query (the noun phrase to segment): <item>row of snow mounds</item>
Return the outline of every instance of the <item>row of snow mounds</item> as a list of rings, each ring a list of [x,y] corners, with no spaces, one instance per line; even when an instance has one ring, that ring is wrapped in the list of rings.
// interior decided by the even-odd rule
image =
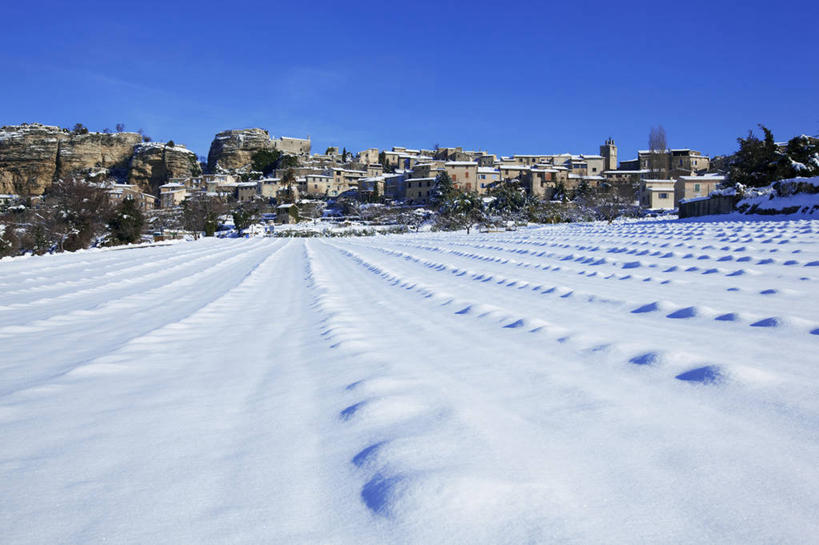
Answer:
[[[394,542],[452,543],[467,540],[480,543],[523,542],[554,522],[555,514],[541,509],[555,502],[556,485],[545,486],[536,480],[527,483],[506,474],[510,467],[520,471],[524,465],[532,465],[530,454],[541,441],[535,436],[527,438],[529,425],[468,386],[457,372],[458,366],[467,371],[470,357],[461,362],[446,355],[447,363],[434,355],[449,343],[444,336],[425,330],[429,320],[423,308],[434,300],[440,303],[440,296],[392,275],[389,271],[356,260],[341,244],[307,241],[311,279],[317,291],[317,304],[325,316],[323,333],[333,350],[344,351],[353,356],[362,376],[344,386],[346,401],[338,408],[337,421],[352,436],[360,438],[358,446],[350,452],[349,467],[360,483],[359,499],[379,525],[401,531],[405,538],[390,538]],[[407,331],[430,336],[429,341],[411,345],[414,352],[395,354],[395,345]],[[480,354],[479,347],[467,329],[448,330],[455,338],[454,343]],[[389,316],[386,322],[375,307],[381,301],[390,301]],[[365,288],[372,301],[358,301],[357,290]],[[553,469],[539,468],[538,475],[550,475]],[[362,266],[372,274],[361,276],[358,268]],[[517,422],[510,429],[509,418]]]
[[[744,198],[737,203],[736,208],[742,214],[771,216],[776,215],[802,215],[811,216],[819,214],[819,176],[809,178],[797,178],[777,181],[765,187],[757,189],[748,189]]]
[[[61,279],[55,282],[46,277],[47,281],[37,283],[37,277],[31,277],[16,289],[9,290],[0,295],[0,314],[17,309],[34,310],[29,307],[49,307],[43,311],[52,311],[72,300],[80,300],[87,304],[92,304],[94,300],[109,299],[117,294],[146,289],[162,284],[165,278],[183,277],[216,264],[230,253],[228,248],[214,249],[211,245],[201,244],[173,254],[168,258],[155,260],[151,258],[163,252],[134,252],[125,259],[112,259],[90,268],[90,262],[80,262],[75,268],[80,270],[63,270],[56,274]]]
[[[332,349],[344,353],[358,362],[362,376],[343,386],[346,401],[338,410],[337,421],[352,433],[366,438],[350,456],[349,461],[352,471],[362,479],[358,498],[373,515],[388,519],[399,518],[423,506],[407,504],[422,500],[421,491],[424,487],[424,473],[436,470],[440,464],[436,459],[447,444],[438,429],[446,419],[448,410],[445,404],[419,387],[420,381],[391,368],[390,357],[380,351],[364,316],[356,313],[355,303],[345,288],[337,266],[326,262],[329,247],[322,245],[315,249],[311,240],[304,245],[308,266],[307,279],[316,294],[314,305],[323,317],[321,334]],[[436,448],[426,448],[432,442]],[[371,270],[378,275],[381,271]]]
[[[417,374],[403,375],[390,366],[405,354],[391,354],[383,363],[382,371],[348,384],[349,400],[339,407],[338,421],[352,433],[367,437],[351,455],[351,464],[361,480],[361,501],[380,519],[411,528],[438,528],[430,511],[447,515],[449,528],[459,529],[463,512],[470,511],[473,531],[483,531],[496,520],[505,521],[508,532],[525,531],[501,541],[469,534],[470,542],[589,541],[597,522],[607,527],[609,541],[628,542],[618,531],[642,536],[642,522],[662,520],[663,531],[651,541],[682,541],[696,534],[699,540],[714,542],[725,528],[738,528],[721,505],[748,506],[746,496],[714,502],[708,482],[734,489],[733,470],[748,484],[756,480],[756,473],[748,473],[747,457],[728,453],[743,436],[742,400],[761,408],[776,405],[768,396],[801,377],[786,375],[787,365],[771,365],[771,350],[723,359],[724,353],[714,352],[715,342],[693,347],[688,335],[667,339],[656,335],[667,327],[654,328],[641,339],[627,333],[631,326],[612,324],[607,333],[593,313],[583,309],[571,319],[562,311],[540,323],[530,318],[539,304],[511,294],[531,294],[531,286],[510,290],[509,297],[495,294],[507,288],[492,282],[472,282],[449,261],[444,268],[396,253],[395,245],[406,255],[405,240],[395,237],[369,241],[348,240],[329,243],[345,261],[317,251],[325,269],[322,283],[333,297],[341,324],[354,320],[365,337],[373,323],[360,314],[350,294],[366,287],[370,307],[388,301],[390,314],[367,350],[373,350],[380,338],[406,338],[415,355]],[[609,526],[612,507],[620,502],[597,477],[614,474],[633,483],[619,529]],[[687,523],[685,533],[674,537],[666,524],[676,516],[662,504],[690,485]],[[720,514],[723,530],[703,536],[700,516],[690,518],[691,509]],[[495,362],[462,352],[464,339],[494,354],[500,346],[507,354]],[[583,454],[567,447],[566,433],[583,440],[585,451],[606,462],[591,470]],[[425,344],[435,349],[442,335],[456,348],[428,365]],[[710,435],[706,430],[727,419],[732,420],[729,442]],[[577,400],[570,408],[560,405],[546,408],[556,389]],[[609,397],[587,399],[589,382],[611,390]],[[650,474],[676,483],[674,493],[648,483]],[[460,397],[464,387],[491,382],[495,396],[484,390]],[[421,383],[438,385],[447,396],[420,395]],[[487,422],[468,435],[458,430],[463,420]],[[510,410],[531,404],[535,395],[539,411],[523,416]],[[571,513],[576,502],[582,503],[586,521],[580,525]],[[658,419],[675,438],[658,436],[653,420]],[[490,460],[509,469],[505,474],[489,470],[483,463]],[[744,344],[747,335],[724,341],[731,350]],[[614,416],[620,407],[629,407],[630,417],[624,420]],[[790,406],[786,410],[811,419],[810,411]],[[606,436],[596,436],[595,423],[611,429]],[[455,382],[441,380],[448,369],[459,378]],[[607,507],[587,494],[590,484]],[[528,392],[521,384],[531,381],[539,387]],[[749,464],[770,476],[764,463]],[[671,446],[683,436],[693,444]],[[620,458],[623,440],[632,447]],[[410,337],[417,334],[427,342],[410,342]],[[496,373],[505,368],[515,381]],[[546,371],[549,380],[540,381],[538,371]],[[481,442],[489,433],[493,439],[489,446]],[[351,265],[365,274],[348,273]],[[652,439],[638,447],[639,437]],[[629,392],[625,397],[615,393],[622,388]],[[429,542],[448,542],[439,536]],[[537,517],[527,518],[534,506]],[[682,403],[686,414],[676,414]],[[751,523],[759,532],[758,518]],[[562,487],[570,479],[571,489]]]
[[[680,361],[683,368],[671,365],[672,373],[680,381],[710,384],[721,382],[728,374],[721,366],[708,364],[690,368],[691,352],[675,355],[666,353],[662,350],[647,350],[634,348],[633,343],[611,343],[603,340],[597,335],[549,321],[540,317],[524,316],[508,307],[471,301],[449,296],[443,297],[434,297],[435,290],[428,287],[419,288],[422,284],[418,281],[405,275],[392,272],[382,264],[375,264],[360,254],[341,247],[341,253],[355,262],[393,285],[409,287],[436,305],[445,306],[452,309],[453,314],[496,323],[500,329],[517,330],[549,338],[561,344],[571,343],[577,346],[579,350],[587,350],[593,352],[605,351],[612,354],[617,353],[622,361],[640,365],[656,366],[663,362]],[[545,289],[536,286],[531,290],[565,299],[574,295],[572,289],[555,287]],[[524,291],[528,286],[517,286],[514,282],[511,286]],[[658,309],[666,305],[652,304],[651,308]],[[708,360],[703,356],[699,356],[700,360]]]
[[[216,269],[229,267],[233,263],[246,258],[245,252],[237,253],[235,248],[223,247],[216,251],[207,244],[191,247],[184,252],[174,253],[154,261],[145,261],[145,255],[128,256],[120,260],[120,265],[99,275],[93,271],[61,272],[60,276],[67,279],[60,282],[51,282],[41,285],[7,293],[0,297],[0,316],[8,324],[0,329],[0,335],[21,328],[41,328],[54,319],[60,321],[73,314],[83,313],[115,304],[122,305],[129,301],[137,302],[140,297],[147,296],[169,287],[195,284],[197,279],[207,277]]]
[[[270,245],[260,241],[249,240],[232,245],[220,245],[205,267],[180,265],[175,274],[157,276],[154,282],[143,284],[122,279],[101,286],[99,291],[90,290],[81,298],[55,296],[53,304],[34,304],[30,308],[23,306],[4,313],[0,336],[9,353],[0,363],[0,371],[4,378],[0,396],[31,387],[54,376],[59,376],[87,363],[94,355],[113,351],[151,331],[186,318],[241,284],[249,273],[257,268],[271,256]],[[174,250],[155,253],[157,264],[173,263],[177,260]],[[72,339],[55,354],[51,343],[39,341],[43,339]],[[117,257],[128,263],[133,256],[130,252],[118,252]],[[205,244],[187,246],[186,251],[199,251]],[[74,275],[84,274],[85,270],[77,269]],[[133,250],[137,255],[144,250]]]
[[[385,269],[356,260],[343,243],[307,241],[310,267],[308,277],[317,290],[317,304],[325,316],[323,333],[334,350],[347,350],[357,361],[371,361],[369,368],[357,363],[363,374],[343,387],[347,400],[338,407],[337,422],[351,436],[361,438],[358,446],[350,451],[349,465],[360,483],[359,499],[380,527],[402,532],[392,542],[435,543],[472,542],[476,543],[525,542],[535,536],[569,536],[580,528],[565,501],[571,493],[565,484],[552,479],[561,469],[546,462],[556,456],[543,440],[542,430],[473,386],[468,377],[476,375],[470,364],[482,350],[479,343],[484,337],[461,319],[449,324],[434,322],[447,332],[445,336],[426,330],[432,317],[424,311],[431,305],[449,320],[453,301],[443,305],[434,296],[411,289]],[[429,336],[429,342],[413,343],[413,353],[395,353],[395,345],[407,331]],[[390,301],[389,319],[377,324],[372,320],[385,318],[372,307],[383,301]],[[465,352],[454,358],[452,353],[435,356],[443,347],[453,344]],[[361,302],[355,296],[363,288],[373,300]],[[357,270],[363,266],[371,273],[363,276]],[[565,529],[567,522],[576,529]],[[379,335],[372,335],[374,325]]]
[[[484,283],[491,282],[497,285],[520,289],[529,288],[533,291],[548,294],[556,294],[563,299],[572,297],[572,304],[605,303],[610,306],[613,302],[624,308],[631,308],[631,314],[644,314],[661,312],[665,317],[672,319],[711,319],[725,322],[744,323],[756,327],[789,327],[797,330],[813,332],[817,330],[817,322],[795,317],[773,317],[760,315],[755,311],[739,313],[735,311],[717,310],[705,305],[681,305],[668,302],[656,302],[640,304],[620,298],[613,300],[609,297],[601,297],[599,293],[602,287],[599,282],[609,280],[630,280],[632,275],[599,274],[595,271],[575,270],[497,258],[490,256],[449,250],[450,254],[476,259],[483,263],[513,264],[519,267],[528,267],[553,274],[557,271],[565,270],[596,280],[594,284],[585,283],[590,289],[585,291],[577,288],[558,285],[550,285],[548,279],[519,270],[520,276],[508,276],[515,270],[505,266],[499,267],[497,273],[460,268],[403,251],[386,248],[378,248],[379,252],[422,265],[430,270],[449,273]],[[768,288],[759,291],[757,295],[799,297],[799,293],[792,290]],[[659,285],[659,290],[670,289],[671,280],[658,278],[655,283]],[[419,246],[415,249],[426,249],[433,253],[439,249],[427,246]],[[740,288],[734,286],[727,289],[739,293]],[[642,277],[643,282],[655,281],[650,277]],[[663,272],[672,272],[677,267],[671,267]],[[633,295],[638,297],[643,290],[637,290]],[[407,248],[409,244],[403,244],[401,248]],[[567,281],[577,284],[576,279]],[[735,272],[726,276],[737,276]],[[701,274],[709,274],[707,270]]]

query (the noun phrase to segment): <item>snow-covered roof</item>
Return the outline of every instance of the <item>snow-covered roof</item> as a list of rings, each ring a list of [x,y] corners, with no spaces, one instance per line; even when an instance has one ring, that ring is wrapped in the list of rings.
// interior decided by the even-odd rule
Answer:
[[[724,181],[726,177],[724,175],[710,174],[699,176],[680,176],[679,179],[684,181],[705,182],[719,182]]]
[[[446,166],[477,166],[477,163],[473,161],[450,161],[445,163]]]

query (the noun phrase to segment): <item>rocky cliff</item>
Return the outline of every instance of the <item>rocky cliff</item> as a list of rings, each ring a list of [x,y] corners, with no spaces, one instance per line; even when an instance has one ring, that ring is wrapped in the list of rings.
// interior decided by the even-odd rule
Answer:
[[[82,175],[88,177],[102,176],[123,179],[127,176],[129,163],[134,152],[134,146],[142,141],[142,136],[136,133],[117,133],[113,134],[99,133],[87,133],[89,134],[73,135],[61,142],[58,150],[56,178],[65,178],[75,175]]]
[[[267,130],[256,128],[242,129],[227,130],[217,133],[210,147],[208,158],[208,171],[213,172],[241,169],[249,165],[252,161],[252,155],[258,151],[273,149],[273,143]]]
[[[144,190],[156,193],[159,186],[173,178],[200,174],[201,171],[194,153],[181,146],[170,146],[160,143],[142,143],[142,137],[136,133],[99,133],[73,134],[66,129],[34,123],[0,128],[0,193],[40,195],[55,180],[75,176],[96,180],[114,178],[136,184]]]
[[[25,124],[27,125],[0,127],[0,193],[29,194],[41,194],[54,179],[57,167],[57,157],[61,143],[70,138],[70,133],[58,127],[35,124]]]
[[[145,191],[158,194],[158,187],[173,178],[193,176],[201,173],[195,153],[181,146],[171,146],[161,143],[143,143],[135,146],[133,155],[129,165],[128,183],[135,184]]]

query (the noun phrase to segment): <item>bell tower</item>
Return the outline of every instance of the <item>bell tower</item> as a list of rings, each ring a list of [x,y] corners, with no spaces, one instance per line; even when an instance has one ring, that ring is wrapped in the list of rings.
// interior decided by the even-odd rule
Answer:
[[[604,170],[616,170],[618,165],[617,158],[617,148],[614,139],[610,137],[605,142],[605,144],[600,146],[600,155],[605,159],[604,164]]]

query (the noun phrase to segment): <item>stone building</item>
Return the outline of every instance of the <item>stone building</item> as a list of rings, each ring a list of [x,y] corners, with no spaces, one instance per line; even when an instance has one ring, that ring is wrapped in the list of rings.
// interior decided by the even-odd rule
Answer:
[[[111,184],[107,190],[109,200],[113,206],[118,206],[124,200],[129,198],[134,200],[138,208],[143,212],[156,208],[157,198],[153,195],[141,191],[136,185],[130,184]]]
[[[470,191],[479,191],[478,176],[478,163],[471,161],[451,161],[445,163],[444,168],[456,188],[469,192]]]
[[[309,136],[305,139],[281,136],[281,137],[272,139],[272,144],[274,148],[281,152],[289,155],[302,156],[309,156],[311,152],[311,140]]]
[[[616,170],[618,165],[617,158],[617,147],[613,138],[608,138],[603,145],[600,146],[600,154],[604,159],[603,172]]]
[[[704,176],[682,176],[678,178],[675,184],[675,205],[678,205],[681,200],[707,196],[725,181],[725,176],[717,175],[706,175]]]
[[[675,208],[675,185],[676,181],[672,179],[646,179],[641,182],[640,195],[640,205],[644,208],[656,210],[671,210]]]

